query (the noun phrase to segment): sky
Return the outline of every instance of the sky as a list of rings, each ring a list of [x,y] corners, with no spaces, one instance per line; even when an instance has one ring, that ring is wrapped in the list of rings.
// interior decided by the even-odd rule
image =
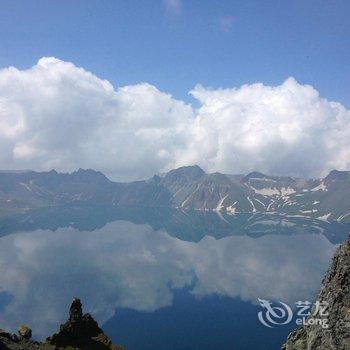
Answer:
[[[141,179],[177,166],[197,163],[206,170],[239,173],[258,170],[270,173],[303,176],[323,176],[333,168],[350,169],[350,115],[350,20],[350,3],[346,1],[203,1],[170,0],[124,1],[111,0],[87,1],[12,1],[1,0],[0,9],[0,168],[71,171],[80,167],[95,168],[118,180]]]

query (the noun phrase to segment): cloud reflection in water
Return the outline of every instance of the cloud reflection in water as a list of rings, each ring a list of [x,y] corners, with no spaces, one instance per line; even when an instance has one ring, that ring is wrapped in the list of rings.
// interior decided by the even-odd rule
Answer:
[[[320,282],[335,248],[323,235],[267,235],[257,238],[245,236],[230,236],[219,239],[207,236],[197,243],[180,240],[163,231],[154,231],[149,225],[138,225],[124,221],[115,221],[93,232],[79,231],[72,228],[61,228],[56,231],[40,230],[9,235],[0,239],[0,292],[12,295],[0,310],[0,323],[3,328],[15,330],[20,323],[27,323],[33,328],[37,336],[44,336],[56,329],[59,322],[65,319],[67,307],[73,296],[80,296],[85,306],[102,324],[113,316],[115,309],[126,307],[141,311],[152,311],[172,304],[174,290],[185,288],[198,297],[214,294],[235,297],[255,303],[257,298],[278,299],[290,302],[312,298],[319,287]]]

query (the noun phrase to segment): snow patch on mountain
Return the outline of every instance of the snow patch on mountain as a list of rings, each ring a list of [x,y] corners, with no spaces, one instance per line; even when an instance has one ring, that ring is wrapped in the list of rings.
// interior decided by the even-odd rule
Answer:
[[[350,216],[350,212],[349,212],[345,214],[340,216],[337,220],[340,221],[344,219],[349,216]]]
[[[288,196],[297,192],[292,188],[290,187],[282,187],[280,193],[281,191],[281,195],[284,196]]]
[[[319,191],[327,191],[327,188],[323,181],[319,184],[319,185],[311,189],[310,191],[314,192]]]
[[[233,204],[227,207],[226,206],[226,210],[227,214],[232,215],[234,215],[236,213],[236,209],[235,204],[236,206],[237,202],[236,200]]]
[[[327,213],[329,214],[326,214],[322,216],[317,217],[318,220],[327,221],[328,221],[328,220],[331,215],[331,213]]]
[[[252,186],[249,187],[255,192],[255,193],[260,194],[264,196],[270,196],[279,195],[280,193],[280,191],[276,188],[266,188],[258,189]]]
[[[216,209],[215,207],[215,211],[219,211],[218,212],[222,210],[224,208],[223,203],[225,199],[226,199],[228,195],[225,195],[218,203]]]
[[[253,202],[249,196],[247,196],[247,198],[252,207],[252,211],[253,213],[257,212],[257,211]]]

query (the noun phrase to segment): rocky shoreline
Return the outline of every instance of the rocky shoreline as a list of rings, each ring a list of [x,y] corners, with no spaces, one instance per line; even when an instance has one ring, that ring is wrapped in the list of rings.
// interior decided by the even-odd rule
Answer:
[[[326,317],[328,322],[328,329],[319,324],[315,324],[303,326],[297,329],[290,334],[285,344],[283,345],[282,350],[350,350],[350,236],[346,241],[339,246],[333,258],[332,263],[322,283],[321,289],[318,296],[317,301],[320,304],[328,305],[327,310],[328,315]]]
[[[31,341],[32,331],[28,326],[21,326],[18,331],[18,334],[12,334],[0,329],[0,350],[64,350],[123,350],[122,346],[113,344],[111,340],[104,333],[90,314],[83,314],[82,309],[82,305],[79,299],[75,298],[70,307],[69,314],[69,318],[65,323],[60,326],[60,330],[56,333],[49,337],[43,342]]]

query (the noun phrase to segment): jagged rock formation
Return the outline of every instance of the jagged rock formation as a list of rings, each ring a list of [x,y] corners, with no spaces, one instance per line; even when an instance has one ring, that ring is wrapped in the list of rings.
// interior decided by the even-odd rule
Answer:
[[[324,328],[320,325],[307,325],[297,329],[289,335],[286,343],[281,350],[346,350],[350,349],[350,236],[337,250],[333,259],[332,264],[323,281],[321,289],[317,299],[320,302],[327,302],[329,315],[327,316],[329,328]]]
[[[31,329],[26,326],[19,327],[18,335],[8,333],[0,329],[0,350],[31,350],[35,349],[44,350],[59,350],[63,349],[88,350],[122,350],[123,347],[112,344],[112,342],[104,333],[90,314],[83,314],[82,309],[82,305],[79,299],[74,299],[70,308],[68,321],[60,326],[59,332],[54,334],[46,339],[44,343],[35,342],[30,340],[32,333]]]
[[[30,340],[31,334],[31,329],[26,326],[21,326],[18,331],[18,335],[9,333],[5,331],[0,329],[0,350],[57,350],[54,346],[48,344],[36,342]],[[24,335],[23,333],[24,330]]]
[[[18,332],[20,340],[29,340],[32,336],[32,330],[27,326],[23,325],[19,328]]]

